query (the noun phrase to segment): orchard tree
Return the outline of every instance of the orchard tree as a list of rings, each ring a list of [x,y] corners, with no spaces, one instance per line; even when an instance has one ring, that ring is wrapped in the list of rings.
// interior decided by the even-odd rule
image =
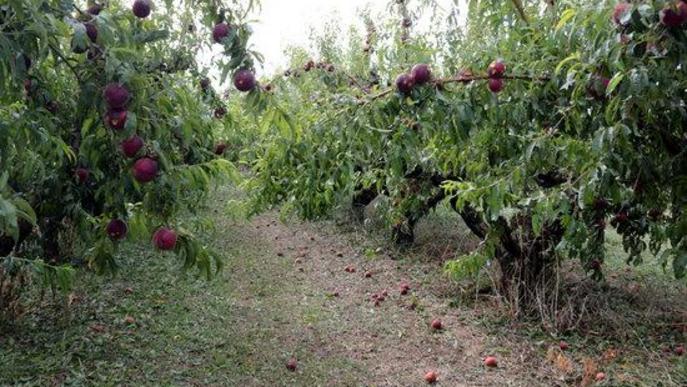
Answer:
[[[475,274],[491,261],[499,264],[502,292],[523,305],[531,304],[537,288],[550,284],[565,258],[577,258],[586,272],[597,279],[603,277],[606,231],[611,227],[622,236],[628,264],[641,264],[643,252],[649,250],[678,277],[684,277],[687,264],[687,147],[684,62],[687,52],[687,4],[682,0],[629,2],[568,0],[551,2],[529,1],[470,1],[465,26],[454,11],[444,22],[434,18],[433,33],[414,34],[412,17],[407,21],[409,2],[400,0],[392,3],[399,24],[386,23],[388,31],[369,25],[364,44],[353,37],[351,47],[340,49],[339,58],[355,58],[354,63],[333,63],[337,75],[289,69],[277,84],[277,103],[267,111],[273,124],[254,164],[256,173],[253,188],[257,210],[279,202],[306,218],[324,216],[334,208],[351,202],[362,207],[381,195],[389,207],[386,216],[394,238],[401,243],[412,243],[415,223],[446,199],[474,234],[484,241],[477,250],[448,264],[447,270],[458,277]]]
[[[193,223],[180,221],[177,214],[198,208],[216,178],[236,176],[233,165],[221,157],[221,138],[217,138],[216,130],[232,123],[221,119],[222,101],[207,78],[208,70],[195,62],[197,52],[221,51],[210,66],[218,70],[219,82],[229,81],[256,102],[261,99],[253,71],[258,55],[247,48],[250,31],[243,18],[257,5],[255,1],[160,1],[144,0],[128,1],[10,0],[0,7],[0,281],[7,281],[24,266],[32,267],[53,285],[68,286],[70,264],[82,262],[99,273],[112,273],[117,266],[115,253],[119,244],[133,235],[148,239],[156,249],[177,253],[186,269],[195,267],[208,277],[221,266],[220,256],[193,234]]]

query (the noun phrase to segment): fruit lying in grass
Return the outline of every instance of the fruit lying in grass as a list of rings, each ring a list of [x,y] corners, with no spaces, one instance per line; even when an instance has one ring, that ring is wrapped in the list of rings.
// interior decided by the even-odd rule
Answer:
[[[436,372],[432,371],[428,371],[424,376],[424,380],[428,383],[431,384],[436,383],[436,382],[438,378]]]
[[[81,168],[76,168],[75,173],[77,180],[80,184],[84,184],[88,179],[90,175],[90,171],[88,169],[80,167]]]
[[[677,356],[681,356],[684,355],[685,351],[685,347],[681,345],[680,345],[676,347],[675,347],[674,351]]]
[[[598,372],[595,376],[595,380],[597,381],[601,381],[605,379],[606,376],[604,372]]]
[[[213,38],[215,42],[220,43],[230,34],[231,28],[228,24],[224,23],[219,23],[214,26],[213,31]]]
[[[157,175],[158,171],[158,162],[148,157],[144,157],[136,161],[133,166],[132,171],[134,178],[140,183],[147,183],[155,179]]]
[[[177,241],[177,235],[175,231],[168,228],[162,227],[155,232],[152,239],[155,246],[160,250],[167,251],[172,250],[175,248]]]
[[[290,371],[294,372],[297,368],[297,361],[295,358],[290,358],[287,362],[286,364],[286,368]]]
[[[91,42],[95,43],[97,39],[98,33],[97,27],[92,23],[87,23],[83,24],[85,25],[87,35],[91,41]]]
[[[126,123],[127,115],[128,114],[126,109],[111,109],[106,113],[105,120],[108,126],[113,129],[118,130],[118,131],[123,129]]]
[[[121,142],[121,147],[122,151],[126,157],[131,158],[135,157],[136,155],[144,145],[144,142],[142,138],[136,135],[126,139]]]
[[[255,87],[256,83],[255,77],[251,71],[247,69],[242,69],[237,71],[234,75],[233,81],[234,85],[239,91],[246,92],[251,91]]]
[[[151,5],[150,0],[136,0],[133,4],[132,8],[133,14],[139,18],[145,18],[150,15],[151,9]]]
[[[415,80],[413,79],[412,75],[408,74],[402,74],[397,77],[396,82],[396,86],[398,91],[402,94],[407,95],[411,93],[415,84]]]
[[[127,89],[122,85],[118,83],[109,83],[105,88],[103,92],[103,96],[108,106],[112,109],[120,109],[124,107],[127,103],[129,98],[129,93]]]
[[[489,78],[500,78],[504,75],[506,70],[506,66],[504,62],[500,60],[495,60],[488,66],[487,73]]]
[[[559,348],[563,351],[567,350],[569,348],[569,344],[565,341],[560,341],[559,344]]]
[[[616,4],[613,11],[612,18],[613,22],[617,25],[624,25],[622,22],[626,15],[626,13],[630,11],[632,7],[629,3],[623,1]]]
[[[672,5],[668,5],[659,12],[660,22],[667,27],[671,27],[672,28],[681,26],[687,22],[687,3],[682,0],[678,0]]]
[[[442,321],[439,319],[433,319],[431,323],[431,327],[435,330],[441,330],[443,327]]]
[[[431,80],[431,72],[427,64],[417,64],[412,68],[411,72],[411,76],[414,80],[416,85],[423,85]]]
[[[123,220],[119,219],[113,219],[107,224],[106,231],[109,237],[114,240],[119,240],[123,239],[126,235],[128,230],[127,224]]]
[[[498,365],[497,360],[495,357],[491,356],[487,356],[484,360],[484,365],[488,367],[497,367]]]
[[[504,82],[502,79],[498,78],[490,78],[488,82],[488,86],[490,90],[494,93],[498,93],[502,91],[504,87]]]

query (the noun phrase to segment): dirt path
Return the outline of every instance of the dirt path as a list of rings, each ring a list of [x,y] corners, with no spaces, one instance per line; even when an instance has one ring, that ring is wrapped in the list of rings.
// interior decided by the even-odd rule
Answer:
[[[525,384],[502,357],[498,369],[486,369],[482,364],[483,357],[493,353],[494,348],[488,348],[484,333],[463,321],[461,310],[447,305],[447,300],[436,297],[436,283],[425,285],[428,281],[442,282],[440,262],[412,263],[395,261],[383,251],[363,244],[351,245],[352,238],[342,237],[341,230],[326,224],[280,223],[273,212],[252,219],[247,227],[233,227],[235,243],[259,246],[260,253],[256,256],[254,264],[242,265],[242,260],[236,260],[229,269],[238,293],[243,295],[240,304],[242,310],[262,310],[259,324],[268,324],[269,334],[281,349],[282,359],[273,359],[280,368],[291,354],[300,360],[297,373],[284,380],[284,384],[345,385],[405,386],[424,384],[423,375],[430,370],[436,371],[442,386]],[[429,323],[435,318],[441,319],[444,329],[432,330]],[[410,290],[405,296],[399,291],[402,283],[410,284]],[[384,300],[376,303],[372,298],[374,293],[384,296]],[[256,385],[267,381],[256,378]]]

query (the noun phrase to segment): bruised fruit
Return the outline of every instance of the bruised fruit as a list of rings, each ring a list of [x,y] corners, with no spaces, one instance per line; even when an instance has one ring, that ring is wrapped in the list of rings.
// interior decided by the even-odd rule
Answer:
[[[106,231],[109,237],[114,240],[119,240],[123,239],[126,235],[128,230],[127,224],[123,220],[117,219],[113,219],[107,224]]]
[[[139,18],[145,18],[149,16],[151,12],[151,4],[150,0],[136,0],[132,6],[132,10],[135,16]]]
[[[289,371],[293,372],[296,371],[297,367],[297,361],[295,358],[291,358],[287,361],[286,366],[286,367]]]
[[[411,93],[415,84],[414,78],[409,74],[402,74],[397,77],[396,82],[396,86],[398,91],[402,94],[407,95]]]
[[[90,175],[90,171],[88,169],[80,167],[75,170],[75,175],[77,179],[77,181],[81,184],[85,183],[88,179]]]
[[[203,90],[205,90],[209,88],[210,84],[210,80],[208,78],[204,78],[200,80],[200,85]]]
[[[214,111],[214,116],[219,119],[224,117],[226,114],[226,109],[223,107],[217,107]]]
[[[217,143],[214,148],[214,153],[217,155],[223,155],[225,152],[227,147],[226,143],[223,142]]]
[[[436,330],[440,330],[443,328],[443,324],[442,324],[441,320],[437,319],[434,319],[431,323],[431,327]]]
[[[220,43],[228,36],[231,30],[231,28],[228,24],[224,23],[220,23],[215,25],[213,29],[213,38],[215,42]]]
[[[498,78],[490,78],[488,82],[488,86],[490,91],[494,93],[498,93],[502,91],[504,87],[504,82],[502,79]]]
[[[98,4],[91,5],[93,6],[88,7],[87,12],[88,13],[95,16],[96,15],[98,15],[101,11],[102,10],[102,6]]]
[[[241,69],[236,72],[233,79],[234,85],[239,91],[246,92],[250,91],[254,88],[256,84],[255,77],[251,71],[247,69]]]
[[[175,231],[168,228],[162,227],[155,232],[152,239],[155,246],[160,250],[167,251],[172,250],[175,248],[177,241],[177,235]]]
[[[613,22],[617,25],[624,25],[623,21],[626,17],[626,14],[631,10],[632,6],[628,3],[623,1],[615,5],[613,12],[612,18]]]
[[[664,25],[668,27],[679,27],[687,22],[687,3],[681,0],[679,0],[671,6],[669,5],[662,9],[659,14],[660,22]]]
[[[122,151],[126,157],[131,158],[135,157],[136,155],[144,145],[144,142],[142,138],[136,135],[122,141],[121,146]]]
[[[488,66],[487,73],[490,79],[491,78],[500,78],[504,75],[506,70],[506,66],[504,62],[500,60],[495,60]]]
[[[436,372],[432,371],[430,371],[425,374],[424,379],[427,383],[432,384],[436,382],[437,380],[437,376]]]
[[[417,85],[423,85],[431,80],[431,71],[427,64],[418,64],[413,67],[411,71],[411,75]]]
[[[83,24],[85,25],[87,35],[91,41],[91,42],[95,43],[97,39],[98,33],[97,27],[92,23],[87,23]]]
[[[105,120],[108,126],[116,130],[122,130],[126,123],[127,115],[127,111],[123,109],[124,110],[120,110],[110,110],[106,113]]]
[[[120,109],[124,107],[127,103],[129,98],[129,93],[127,89],[122,85],[118,83],[109,83],[105,88],[103,92],[103,96],[107,105],[111,108],[116,109]]]
[[[132,171],[134,177],[137,182],[142,183],[146,183],[151,181],[155,179],[157,175],[158,171],[158,162],[150,158],[145,157],[136,161],[133,166]]]
[[[492,356],[489,356],[484,359],[484,365],[488,367],[497,367],[498,363],[496,358]]]

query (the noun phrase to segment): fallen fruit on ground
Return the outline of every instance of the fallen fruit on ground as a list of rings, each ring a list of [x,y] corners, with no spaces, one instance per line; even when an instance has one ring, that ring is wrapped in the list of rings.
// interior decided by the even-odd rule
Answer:
[[[436,372],[432,371],[430,371],[425,374],[424,379],[427,383],[432,384],[436,382],[438,378]]]
[[[290,358],[287,362],[286,364],[286,368],[290,371],[294,372],[297,368],[297,359],[293,358]]]
[[[433,319],[431,323],[431,327],[435,330],[441,330],[443,327],[442,321],[439,319]]]
[[[484,365],[488,367],[497,367],[498,363],[496,358],[492,356],[487,356],[484,360]]]

